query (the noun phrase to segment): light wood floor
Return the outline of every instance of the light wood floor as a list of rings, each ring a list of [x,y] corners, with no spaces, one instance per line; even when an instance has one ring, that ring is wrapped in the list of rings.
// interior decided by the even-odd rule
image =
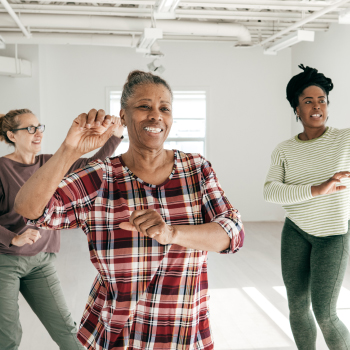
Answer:
[[[213,253],[209,253],[209,284],[211,291],[210,311],[216,350],[248,350],[252,349],[267,350],[293,350],[297,349],[291,338],[288,320],[288,309],[283,287],[280,264],[280,235],[283,223],[267,223],[255,222],[245,223],[246,235],[244,249],[234,255],[221,255]],[[79,323],[92,282],[96,274],[95,270],[89,260],[89,254],[85,235],[80,230],[62,231],[62,240],[61,251],[58,255],[57,268],[65,295],[75,321]],[[57,350],[58,348],[22,297],[20,297],[20,314],[23,330],[23,336],[20,350]],[[350,269],[348,268],[341,297],[338,304],[340,317],[350,329]],[[320,332],[318,331],[317,350],[326,350],[327,348]]]

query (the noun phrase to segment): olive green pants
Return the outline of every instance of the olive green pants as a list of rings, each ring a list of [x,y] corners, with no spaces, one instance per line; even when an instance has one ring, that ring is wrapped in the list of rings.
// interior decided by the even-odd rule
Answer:
[[[336,350],[350,350],[350,335],[348,330],[338,317],[336,311],[336,306],[349,257],[349,231],[343,235],[320,237],[309,235],[287,218],[282,233],[282,241],[281,250],[283,278],[287,291],[290,314],[290,323],[295,341],[299,350],[316,350],[316,327],[314,318],[310,309],[310,303],[312,303],[312,309],[329,349]]]
[[[36,255],[29,257],[5,255],[0,255],[0,350],[17,350],[21,341],[22,333],[22,329],[19,320],[19,312],[18,299],[20,291],[30,306],[61,350],[80,350],[84,349],[76,337],[76,325],[72,318],[65,301],[55,267],[53,263],[56,257],[54,253],[40,253]],[[41,339],[37,339],[38,344]]]

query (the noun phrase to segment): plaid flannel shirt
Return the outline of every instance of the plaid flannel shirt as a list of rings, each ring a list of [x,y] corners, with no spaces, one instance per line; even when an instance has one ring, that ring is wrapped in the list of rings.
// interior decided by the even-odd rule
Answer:
[[[84,168],[71,174],[62,181],[47,206],[42,217],[30,222],[47,229],[65,229],[81,227],[87,235],[91,261],[98,272],[91,289],[78,334],[78,338],[87,349],[107,350],[136,349],[203,349],[208,350],[214,348],[209,321],[208,301],[207,252],[175,245],[164,245],[135,231],[126,231],[119,228],[119,222],[128,221],[132,211],[143,209],[156,209],[168,225],[199,225],[204,223],[215,222],[223,228],[231,239],[230,248],[220,253],[235,253],[243,244],[244,232],[238,211],[232,207],[220,186],[210,163],[199,155],[174,151],[174,164],[171,176],[162,184],[157,186],[145,183],[128,169],[119,157],[93,162]]]

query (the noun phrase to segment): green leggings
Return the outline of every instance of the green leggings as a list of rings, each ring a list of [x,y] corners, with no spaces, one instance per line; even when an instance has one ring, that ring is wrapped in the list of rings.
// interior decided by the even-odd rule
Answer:
[[[291,327],[296,344],[299,350],[316,350],[316,325],[310,307],[311,302],[313,311],[329,349],[336,350],[350,350],[350,333],[343,323],[339,319],[336,312],[337,301],[349,258],[349,229],[346,234],[323,237],[317,237],[307,234],[287,218],[283,227],[281,251],[283,279],[287,290]]]
[[[0,350],[18,350],[22,335],[22,330],[19,318],[18,296],[20,292],[48,331],[61,350],[83,350],[84,348],[77,339],[76,335],[77,329],[66,304],[62,291],[55,267],[53,263],[56,257],[54,253],[40,253],[36,255],[28,257],[22,256],[0,255]],[[35,340],[40,343],[40,338]]]

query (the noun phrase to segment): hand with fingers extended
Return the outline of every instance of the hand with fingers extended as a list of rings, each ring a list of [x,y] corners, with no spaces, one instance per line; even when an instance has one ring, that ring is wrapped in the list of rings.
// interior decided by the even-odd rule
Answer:
[[[130,217],[129,222],[123,222],[118,225],[122,230],[137,231],[148,237],[155,239],[159,243],[163,245],[172,244],[176,233],[174,227],[166,224],[160,214],[156,211],[152,209],[146,210],[135,210]]]
[[[65,146],[79,153],[84,154],[96,149],[100,147],[115,133],[118,128],[119,132],[122,127],[119,118],[113,117],[115,116],[106,115],[104,110],[91,109],[88,114],[84,113],[80,114],[73,122],[64,142]]]
[[[342,185],[338,185],[340,184],[342,179],[350,177],[350,172],[348,171],[343,171],[335,173],[330,179],[319,185],[311,187],[311,192],[313,197],[320,195],[329,194],[346,189],[346,186]]]
[[[10,243],[15,246],[21,247],[27,244],[31,245],[41,238],[40,232],[38,230],[32,229],[27,229],[25,232],[20,235],[15,236]]]

